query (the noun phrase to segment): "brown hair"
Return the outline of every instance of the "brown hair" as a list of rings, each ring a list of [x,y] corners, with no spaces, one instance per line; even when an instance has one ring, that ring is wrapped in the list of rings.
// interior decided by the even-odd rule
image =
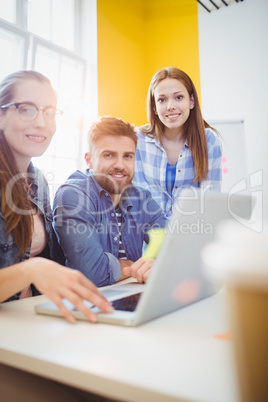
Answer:
[[[156,137],[161,143],[161,137],[164,131],[164,126],[157,115],[155,113],[155,90],[158,84],[163,80],[167,78],[173,78],[179,80],[186,88],[190,97],[194,97],[194,108],[190,110],[190,114],[184,125],[184,139],[187,140],[192,156],[196,173],[195,175],[194,182],[201,181],[207,177],[208,171],[208,152],[205,128],[211,128],[216,132],[202,117],[201,110],[196,89],[191,79],[185,72],[174,67],[167,67],[156,72],[151,81],[148,92],[147,99],[147,116],[149,124],[149,127],[142,127],[140,131],[151,137]]]
[[[101,117],[100,118],[90,126],[88,134],[89,146],[89,151],[92,152],[93,145],[95,144],[98,138],[105,135],[116,136],[125,136],[131,138],[134,142],[136,148],[137,142],[137,136],[133,125],[129,123],[125,123],[122,119],[114,117],[106,116]]]
[[[0,164],[1,186],[1,212],[6,222],[7,230],[7,236],[11,233],[16,244],[19,249],[19,253],[22,257],[31,243],[32,239],[32,208],[27,189],[27,181],[19,171],[11,150],[7,142],[3,131],[0,129]],[[51,84],[47,77],[35,71],[18,71],[4,78],[0,85],[0,107],[13,101],[17,85],[21,82],[27,80],[35,80],[46,83]],[[9,192],[11,196],[12,201],[6,197]],[[25,211],[25,214],[18,213],[17,211]],[[2,109],[0,113],[5,113],[6,109]]]

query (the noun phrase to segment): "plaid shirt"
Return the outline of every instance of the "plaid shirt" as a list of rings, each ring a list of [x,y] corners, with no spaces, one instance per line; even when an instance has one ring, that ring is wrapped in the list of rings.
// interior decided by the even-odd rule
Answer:
[[[139,131],[137,132],[138,140],[136,153],[135,174],[132,184],[137,185],[149,190],[154,198],[164,211],[167,217],[170,217],[173,205],[183,189],[191,186],[208,188],[215,191],[220,191],[221,187],[222,171],[221,167],[222,153],[220,138],[210,129],[205,129],[207,138],[208,150],[208,174],[207,179],[201,182],[193,183],[195,175],[195,171],[191,152],[186,142],[179,156],[177,163],[176,176],[173,190],[171,196],[168,194],[166,186],[166,172],[168,159],[165,151],[162,146],[156,138],[150,138]]]

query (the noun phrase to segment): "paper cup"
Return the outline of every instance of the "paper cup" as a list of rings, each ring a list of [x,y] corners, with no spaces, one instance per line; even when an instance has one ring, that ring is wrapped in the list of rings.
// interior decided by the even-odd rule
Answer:
[[[246,402],[257,402],[268,401],[268,232],[265,228],[264,233],[256,233],[232,221],[221,222],[217,229],[218,240],[204,248],[202,255],[206,273],[214,282],[224,284],[227,291],[227,297],[231,328],[231,338],[233,342],[238,378],[241,401]]]

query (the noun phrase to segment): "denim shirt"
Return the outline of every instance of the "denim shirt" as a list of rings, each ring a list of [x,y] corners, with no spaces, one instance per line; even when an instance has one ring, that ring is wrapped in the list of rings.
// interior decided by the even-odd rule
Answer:
[[[53,223],[55,231],[66,258],[66,265],[79,270],[98,286],[113,284],[121,277],[121,270],[118,258],[119,248],[119,230],[114,206],[110,194],[97,183],[90,171],[86,169],[85,173],[78,171],[74,172],[56,194],[53,207],[54,218]],[[149,242],[148,230],[155,228],[164,228],[167,221],[161,209],[151,196],[150,192],[139,187],[135,187],[131,184],[122,195],[119,204],[122,214],[122,240],[127,259],[134,261],[138,260],[142,254],[143,242]]]
[[[44,256],[63,264],[64,262],[62,251],[59,246],[52,226],[52,213],[49,194],[48,184],[44,176],[40,170],[34,167],[31,162],[28,169],[28,174],[30,186],[29,197],[34,205],[39,209],[39,213],[43,214],[47,242],[47,246],[42,254]],[[19,255],[19,249],[14,241],[11,232],[7,238],[6,234],[7,230],[5,221],[1,210],[0,213],[0,269],[20,262],[29,258],[31,250],[31,246],[29,247],[24,256]],[[14,300],[19,298],[19,293],[7,300]],[[0,201],[1,199],[1,192],[0,194]]]

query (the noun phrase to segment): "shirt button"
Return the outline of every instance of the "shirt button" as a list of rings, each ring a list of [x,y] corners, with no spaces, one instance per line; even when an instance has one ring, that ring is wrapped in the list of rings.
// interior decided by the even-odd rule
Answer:
[[[181,170],[178,170],[178,172],[181,172]]]
[[[114,237],[114,241],[117,241],[118,238],[116,237]]]
[[[182,157],[182,154],[179,156]]]
[[[111,213],[112,218],[115,214],[113,213]]]
[[[108,197],[108,193],[106,191],[105,196]]]

